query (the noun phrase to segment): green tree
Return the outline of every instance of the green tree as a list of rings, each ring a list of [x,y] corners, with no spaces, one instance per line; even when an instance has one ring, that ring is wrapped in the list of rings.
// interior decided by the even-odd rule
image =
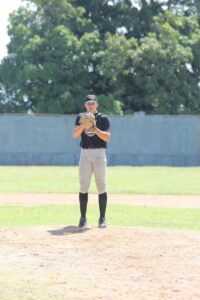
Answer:
[[[82,17],[83,9],[74,7],[66,0],[60,1],[59,6],[56,0],[46,1],[34,1],[35,6],[33,9],[21,7],[18,11],[11,14],[10,19],[9,35],[11,36],[11,41],[8,46],[8,51],[9,55],[3,61],[1,65],[0,80],[5,86],[7,92],[12,95],[15,100],[23,112],[30,108],[35,112],[64,113],[78,112],[80,108],[80,98],[86,92],[89,80],[88,71],[88,57],[95,46],[98,42],[98,32],[94,32],[90,34],[85,33],[80,38],[72,32],[72,28],[76,29],[82,26],[87,26],[87,21]]]
[[[200,4],[199,0],[169,0],[166,2],[164,2],[165,6],[170,10],[176,13],[177,14],[184,16],[190,16],[194,15],[200,17]]]
[[[59,113],[76,113],[83,109],[82,98],[88,93],[95,93],[101,99],[103,112],[114,113],[131,113],[138,110],[143,110],[149,113],[198,113],[199,109],[200,55],[199,57],[200,41],[199,0],[173,0],[141,0],[139,7],[134,6],[132,0],[26,0],[27,6],[19,9],[11,14],[9,28],[10,42],[8,46],[8,56],[4,58],[0,65],[0,112],[26,112],[30,107],[34,112]]]
[[[134,71],[129,73],[129,77],[126,82],[128,86],[127,90],[130,94],[125,94],[125,98],[129,100],[129,104],[133,110],[143,110],[149,113],[168,114],[191,113],[200,113],[200,107],[199,68],[198,66],[199,58],[197,52],[199,41],[200,32],[198,23],[195,17],[178,17],[168,11],[160,15],[154,19],[153,32],[141,40],[141,44],[137,51],[132,64]]]
[[[91,20],[91,30],[98,29],[102,38],[108,33],[114,35],[119,32],[123,32],[127,38],[135,37],[135,38],[139,39],[147,34],[150,30],[153,17],[158,14],[163,10],[162,5],[159,1],[151,0],[152,1],[144,0],[137,1],[125,0],[71,0],[71,3],[76,6],[83,7],[85,11],[84,17]],[[140,5],[135,5],[138,3]]]

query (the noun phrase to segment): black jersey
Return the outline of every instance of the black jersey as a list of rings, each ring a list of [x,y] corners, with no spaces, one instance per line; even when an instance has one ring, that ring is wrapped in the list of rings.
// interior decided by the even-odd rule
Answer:
[[[80,144],[81,148],[87,149],[106,148],[107,148],[107,143],[101,139],[93,132],[86,129],[85,128],[81,135],[81,140]],[[107,116],[101,113],[97,112],[96,114],[95,112],[96,126],[97,128],[103,131],[105,131],[109,130],[110,126],[110,124],[109,120]],[[75,126],[79,126],[80,125],[80,121],[81,113],[77,116],[75,123]]]

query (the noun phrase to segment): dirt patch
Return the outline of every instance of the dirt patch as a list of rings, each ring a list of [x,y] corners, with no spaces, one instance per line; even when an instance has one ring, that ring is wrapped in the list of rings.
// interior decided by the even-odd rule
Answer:
[[[99,229],[95,227],[91,227],[84,231],[80,231],[76,226],[55,226],[51,225],[28,228],[0,228],[0,300],[7,300],[94,300],[98,299],[105,300],[161,300],[189,300],[195,300],[200,299],[199,285],[200,271],[200,232],[152,229],[110,227],[106,229]],[[128,195],[109,195],[109,203],[166,207],[191,207],[200,208],[200,196]],[[0,193],[0,205],[40,205],[73,203],[78,204],[77,195],[53,194],[11,193]],[[97,203],[97,195],[89,195],[89,203]]]
[[[108,197],[108,202],[111,203],[121,204],[136,205],[146,206],[167,207],[193,208],[200,208],[200,195],[116,195],[110,194]],[[0,205],[38,205],[61,204],[78,204],[78,194],[62,194],[40,193],[0,193]],[[91,194],[89,196],[89,203],[98,203],[97,195]]]
[[[105,229],[100,229],[93,227],[81,232],[76,226],[42,226],[30,228],[5,228],[0,230],[0,291],[1,299],[29,300],[72,299],[76,300],[87,299],[101,299],[110,300],[117,299],[144,300],[176,299],[187,300],[200,299],[199,285],[200,271],[200,233],[196,232],[168,230],[112,227]]]

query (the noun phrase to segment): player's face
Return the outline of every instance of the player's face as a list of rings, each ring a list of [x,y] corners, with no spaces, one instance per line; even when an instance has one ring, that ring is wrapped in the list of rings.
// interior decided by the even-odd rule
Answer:
[[[90,101],[92,102],[89,101],[85,103],[85,106],[88,112],[96,113],[94,112],[96,112],[98,107],[98,103],[94,102]]]

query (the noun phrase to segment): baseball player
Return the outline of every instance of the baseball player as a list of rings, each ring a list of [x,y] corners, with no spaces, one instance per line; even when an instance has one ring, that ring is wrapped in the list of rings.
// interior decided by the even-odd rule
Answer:
[[[77,117],[75,121],[75,126],[73,132],[73,137],[77,138],[81,135],[81,140],[80,144],[81,150],[79,165],[79,172],[80,190],[79,195],[80,211],[81,215],[79,223],[79,228],[85,228],[87,225],[87,221],[86,217],[88,198],[88,192],[90,185],[92,174],[94,174],[96,185],[98,192],[99,207],[100,215],[98,225],[99,228],[105,228],[106,226],[105,216],[107,203],[107,199],[106,184],[105,179],[107,162],[105,150],[107,147],[107,143],[110,138],[110,130],[109,132],[110,125],[108,117],[104,114],[97,111],[98,105],[98,101],[96,95],[87,95],[85,101],[85,107],[87,111],[86,113],[80,113]]]

